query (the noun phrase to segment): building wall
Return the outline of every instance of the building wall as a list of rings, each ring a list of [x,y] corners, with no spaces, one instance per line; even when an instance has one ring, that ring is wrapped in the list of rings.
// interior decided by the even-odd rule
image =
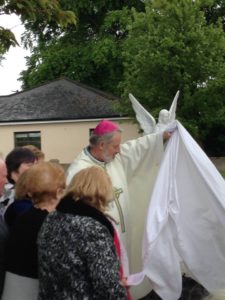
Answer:
[[[46,156],[46,160],[59,160],[59,162],[67,167],[88,143],[89,137],[89,129],[94,128],[99,121],[81,121],[79,122],[46,123],[38,124],[10,125],[6,125],[0,124],[0,157],[6,158],[5,157],[14,147],[14,132],[20,132],[41,131],[41,142],[42,150]],[[138,126],[129,120],[117,120],[116,122],[118,123],[123,131],[122,136],[122,142],[138,137]],[[225,157],[219,158],[213,157],[211,159],[219,171],[225,171]]]
[[[47,160],[56,159],[63,164],[68,164],[72,162],[75,157],[79,154],[84,147],[88,145],[89,135],[89,129],[94,128],[98,122],[97,120],[95,121],[85,121],[73,122],[28,124],[18,125],[5,125],[1,124],[0,129],[0,155],[4,158],[14,147],[14,132],[22,132],[41,131],[41,148],[45,155]],[[129,120],[115,120],[120,126],[123,131],[122,136],[122,141],[124,142],[130,139],[137,138],[138,136],[138,126]]]

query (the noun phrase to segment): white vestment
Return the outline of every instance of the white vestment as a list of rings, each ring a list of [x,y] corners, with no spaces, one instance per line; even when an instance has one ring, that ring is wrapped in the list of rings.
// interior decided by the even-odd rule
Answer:
[[[151,280],[154,289],[163,300],[177,300],[180,296],[182,287],[181,270],[181,265],[185,266],[191,276],[211,292],[225,287],[225,181],[210,160],[181,124],[177,122],[178,129],[173,134],[168,144],[157,176],[148,211],[145,235],[143,243],[143,272],[132,277],[132,282],[140,283],[145,275]]]
[[[116,190],[117,199],[110,204],[109,213],[119,223],[117,227],[120,238],[125,246],[128,253],[130,273],[140,272],[142,268],[141,252],[144,229],[149,199],[163,153],[163,144],[162,133],[158,133],[144,136],[134,140],[129,141],[121,145],[121,153],[116,155],[115,159],[109,163],[104,163],[97,160],[91,156],[87,149],[83,150],[70,166],[68,170],[67,183],[69,183],[74,175],[80,170],[94,165],[98,165],[104,167],[111,178],[113,185]],[[144,289],[144,286],[136,287],[132,293],[134,299],[138,299],[152,289],[148,281]]]

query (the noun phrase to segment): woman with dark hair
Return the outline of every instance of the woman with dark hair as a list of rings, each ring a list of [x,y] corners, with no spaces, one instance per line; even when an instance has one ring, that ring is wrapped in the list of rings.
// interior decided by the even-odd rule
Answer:
[[[103,168],[94,166],[82,170],[75,175],[72,180],[66,191],[66,196],[62,199],[54,212],[48,215],[44,222],[40,231],[38,240],[39,256],[39,299],[58,299],[62,300],[77,299],[127,299],[127,291],[123,284],[120,275],[120,264],[114,241],[114,229],[111,223],[106,216],[107,206],[114,196],[111,180]]]
[[[32,202],[27,190],[28,188],[28,182],[27,182],[29,177],[28,175],[30,169],[26,169],[20,176],[17,181],[15,185],[14,202],[9,205],[4,215],[4,219],[9,229],[10,229],[15,222],[18,217],[31,208],[32,204]]]
[[[19,147],[14,149],[7,155],[5,160],[7,168],[8,175],[7,175],[9,183],[15,184],[22,173],[29,168],[35,163],[36,159],[35,155],[34,154],[31,150],[25,148]]]
[[[24,206],[20,202],[20,208],[14,207],[14,203],[11,208],[10,206],[15,200],[15,185],[21,175],[28,169],[36,162],[36,158],[34,154],[29,149],[19,148],[19,147],[12,150],[6,157],[5,161],[7,169],[7,177],[9,184],[7,184],[6,189],[3,196],[3,199],[0,204],[1,208],[1,214],[4,215],[4,219],[9,226],[14,221],[14,217],[10,217],[16,215],[21,213],[25,211],[31,207],[31,203],[25,203]],[[6,212],[9,208],[9,210],[6,214]],[[9,213],[9,218],[7,217]]]
[[[22,147],[30,150],[34,153],[34,154],[36,158],[37,162],[43,162],[45,159],[45,154],[37,147],[33,145],[26,145]]]

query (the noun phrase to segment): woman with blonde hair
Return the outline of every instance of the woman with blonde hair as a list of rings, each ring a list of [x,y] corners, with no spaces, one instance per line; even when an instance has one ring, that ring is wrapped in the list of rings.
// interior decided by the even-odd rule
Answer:
[[[59,299],[63,300],[76,299],[127,299],[127,293],[120,279],[120,266],[118,257],[114,243],[114,229],[111,223],[107,218],[105,214],[108,205],[113,199],[114,193],[111,181],[109,177],[103,168],[95,166],[82,170],[75,175],[72,180],[66,191],[66,195],[60,202],[55,211],[46,218],[40,231],[38,240],[39,256],[39,278],[40,282],[39,293],[39,299]]]
[[[6,275],[3,293],[2,300],[36,300],[38,296],[38,268],[37,245],[37,235],[42,224],[48,213],[54,210],[64,192],[65,184],[65,176],[63,168],[59,165],[47,162],[42,162],[42,163],[34,165],[29,169],[25,182],[26,191],[32,199],[33,205],[27,212],[18,217],[10,232],[9,240],[6,249]]]

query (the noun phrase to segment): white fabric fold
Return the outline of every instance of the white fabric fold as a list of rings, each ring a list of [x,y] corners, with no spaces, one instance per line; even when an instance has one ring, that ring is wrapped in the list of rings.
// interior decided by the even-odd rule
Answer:
[[[176,300],[180,297],[182,286],[181,264],[185,265],[194,278],[210,292],[225,287],[225,181],[210,160],[182,125],[177,121],[177,129],[173,134],[167,146],[159,171],[149,205],[143,244],[143,271],[130,278],[131,284],[138,284],[144,276],[148,277],[156,293],[164,300]]]

